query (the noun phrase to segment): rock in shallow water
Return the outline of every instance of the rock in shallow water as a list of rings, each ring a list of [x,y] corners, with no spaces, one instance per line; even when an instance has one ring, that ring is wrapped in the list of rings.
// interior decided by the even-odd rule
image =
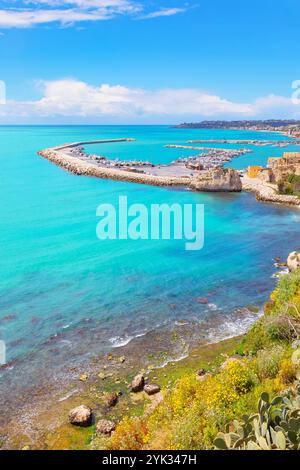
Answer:
[[[81,405],[69,411],[69,420],[71,424],[84,427],[90,425],[92,420],[92,410],[88,407],[85,405]]]
[[[160,388],[159,385],[155,384],[147,384],[144,386],[144,390],[148,395],[152,395],[157,393],[160,392]]]
[[[116,427],[115,423],[109,420],[103,419],[99,421],[96,426],[96,432],[100,434],[110,434],[114,431]]]

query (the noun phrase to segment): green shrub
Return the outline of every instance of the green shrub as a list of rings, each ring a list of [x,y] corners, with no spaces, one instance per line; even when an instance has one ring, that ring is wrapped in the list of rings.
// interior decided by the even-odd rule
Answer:
[[[257,357],[257,374],[261,381],[262,380],[268,378],[275,378],[279,371],[279,367],[282,360],[285,354],[285,350],[281,345],[276,345],[269,349],[265,349],[258,352]]]

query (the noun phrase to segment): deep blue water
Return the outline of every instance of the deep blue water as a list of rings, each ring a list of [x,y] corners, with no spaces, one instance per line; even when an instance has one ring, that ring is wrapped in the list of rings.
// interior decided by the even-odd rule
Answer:
[[[7,343],[7,361],[19,360],[14,369],[26,370],[32,385],[43,369],[54,373],[71,361],[87,360],[92,354],[101,352],[136,335],[164,325],[171,326],[179,319],[199,322],[217,310],[225,322],[236,309],[250,305],[262,305],[275,284],[273,258],[277,256],[284,258],[300,245],[300,211],[256,202],[252,194],[204,194],[75,176],[37,156],[38,149],[73,141],[125,137],[137,138],[137,142],[92,146],[88,149],[113,158],[139,158],[164,163],[194,152],[163,148],[168,143],[185,143],[188,139],[207,138],[284,138],[279,134],[227,131],[208,131],[173,129],[166,126],[98,126],[50,127],[0,127],[0,164],[1,171],[0,194],[1,205],[0,260],[0,338]],[[103,202],[116,204],[121,195],[127,195],[129,203],[200,203],[205,205],[205,245],[201,251],[185,251],[183,241],[147,241],[143,240],[99,241],[96,236],[96,207]],[[236,159],[229,165],[236,168],[244,168],[249,164],[264,164],[269,156],[280,156],[285,149],[268,147],[254,148],[254,152]],[[2,390],[6,390],[5,375],[9,371],[3,371],[0,378]],[[55,334],[59,339],[54,349],[48,345]],[[209,305],[195,302],[198,297],[209,298]]]

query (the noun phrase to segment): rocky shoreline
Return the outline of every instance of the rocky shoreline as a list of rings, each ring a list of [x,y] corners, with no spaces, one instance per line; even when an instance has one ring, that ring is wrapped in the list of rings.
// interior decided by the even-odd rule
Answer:
[[[149,331],[145,336],[136,338],[124,346],[114,349],[110,352],[100,356],[91,362],[67,373],[64,384],[54,376],[52,381],[30,391],[23,398],[22,402],[15,403],[13,410],[6,404],[5,411],[1,417],[1,430],[0,439],[1,449],[60,449],[85,447],[86,436],[92,436],[95,432],[95,422],[106,420],[117,424],[124,415],[137,413],[141,409],[153,404],[160,395],[158,388],[170,389],[181,374],[188,369],[196,370],[199,364],[204,363],[209,358],[213,359],[237,342],[239,337],[259,315],[258,309],[248,310],[236,312],[228,321],[234,323],[238,320],[244,325],[239,331],[230,333],[230,324],[227,334],[218,315],[206,324],[191,324],[185,321],[170,329]],[[70,423],[69,412],[83,405],[88,408],[81,411],[87,416],[87,409],[92,410],[93,418],[88,427]],[[143,376],[143,387],[139,390],[132,390],[132,381],[138,376]]]
[[[242,178],[242,187],[244,191],[254,192],[257,200],[264,202],[268,202],[278,204],[293,206],[300,206],[300,200],[297,196],[291,195],[283,195],[278,193],[277,188],[275,184],[264,182],[257,178],[250,178],[245,175]]]

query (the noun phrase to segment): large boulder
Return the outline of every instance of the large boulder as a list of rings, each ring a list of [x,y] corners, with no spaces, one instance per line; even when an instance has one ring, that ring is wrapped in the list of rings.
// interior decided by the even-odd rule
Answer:
[[[85,427],[90,425],[92,421],[92,410],[88,407],[85,405],[81,405],[69,411],[69,420],[71,424],[79,426]]]
[[[99,434],[104,434],[109,435],[114,431],[116,427],[115,423],[109,420],[104,419],[100,419],[102,420],[99,420],[96,426],[96,433]]]
[[[287,259],[287,266],[289,270],[289,271],[293,271],[299,267],[300,267],[300,253],[299,253],[295,251],[290,253]]]
[[[139,375],[135,376],[131,384],[131,391],[136,393],[142,390],[143,390],[144,384],[144,376],[141,374],[137,374]]]
[[[218,168],[213,170],[200,172],[197,176],[191,178],[190,187],[198,191],[228,192],[240,192],[242,189],[242,184],[241,179],[239,174],[236,170],[232,169],[222,168]]]
[[[160,386],[156,384],[146,384],[144,387],[144,391],[149,395],[153,395],[159,392],[160,392]]]

